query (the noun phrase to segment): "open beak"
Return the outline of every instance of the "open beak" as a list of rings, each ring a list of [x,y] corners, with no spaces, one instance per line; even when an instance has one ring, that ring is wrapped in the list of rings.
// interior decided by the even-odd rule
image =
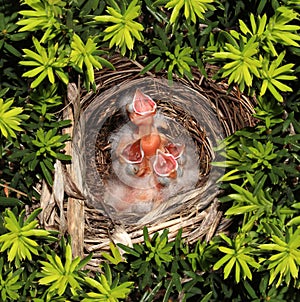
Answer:
[[[185,145],[183,144],[176,143],[176,144],[169,142],[165,147],[166,151],[171,154],[173,155],[173,156],[176,160],[181,157],[182,153],[183,154],[185,147]]]
[[[176,172],[178,168],[178,164],[176,160],[173,155],[169,153],[165,153],[160,150],[157,150],[154,163],[153,168],[156,174],[161,177],[176,177]]]
[[[128,163],[133,164],[137,164],[141,163],[144,157],[144,153],[141,147],[141,141],[140,139],[131,144],[129,144],[123,149],[121,153],[121,157]]]
[[[138,88],[135,93],[132,105],[133,105],[133,111],[137,114],[145,116],[147,115],[151,115],[155,114],[157,105],[156,104],[152,99],[152,98],[147,95],[142,93]]]
[[[137,125],[150,124],[152,123],[152,119],[156,112],[157,105],[156,104],[148,95],[144,94],[138,89],[137,89],[134,96],[132,103],[127,106],[127,110],[129,114],[130,119],[133,123]]]

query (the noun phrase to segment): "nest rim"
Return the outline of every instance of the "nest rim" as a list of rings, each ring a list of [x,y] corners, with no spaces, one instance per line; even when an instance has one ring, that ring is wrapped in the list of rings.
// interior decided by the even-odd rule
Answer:
[[[108,121],[108,131],[104,131],[103,137],[108,140],[110,127],[109,127],[112,122],[112,117],[118,113],[118,103],[120,94],[128,94],[128,90],[147,89],[145,93],[149,95],[154,94],[161,99],[158,102],[164,114],[169,120],[176,119],[177,124],[172,125],[172,131],[180,132],[184,129],[192,138],[196,147],[197,155],[201,167],[197,183],[203,185],[207,178],[213,176],[214,180],[210,184],[211,187],[216,180],[215,173],[210,173],[211,169],[210,162],[216,158],[213,148],[217,141],[224,138],[223,131],[216,116],[210,108],[210,101],[194,90],[180,83],[176,85],[170,85],[168,80],[145,77],[143,78],[130,81],[130,83],[109,89],[98,95],[87,107],[85,120],[87,132],[85,136],[87,136],[86,145],[93,146],[95,142],[92,138],[93,136],[90,126],[100,129],[96,134],[98,139],[106,120]],[[181,203],[178,204],[178,196],[184,199],[186,203],[195,198],[195,191],[191,190],[190,197],[187,189],[177,192],[175,198],[171,197],[169,201],[164,200],[164,205],[160,205],[152,210],[143,217],[134,222],[133,221],[137,214],[133,213],[121,215],[115,212],[112,216],[108,207],[102,197],[102,192],[105,186],[100,187],[99,183],[103,183],[103,178],[96,181],[97,177],[94,170],[97,163],[97,156],[94,160],[94,153],[90,153],[86,170],[87,172],[86,190],[85,192],[87,197],[95,207],[99,206],[104,209],[104,214],[108,215],[113,221],[121,219],[124,225],[133,224],[142,226],[151,223],[162,222],[159,210],[167,212],[162,216],[171,215],[179,209],[181,212],[185,210]],[[107,141],[104,146],[98,145],[98,153],[104,153],[109,156],[101,156],[101,163],[104,163],[105,168],[109,167],[110,142]],[[103,104],[109,104],[109,108],[103,108]],[[176,125],[184,127],[180,129],[175,129]],[[171,94],[174,99],[169,99]],[[192,106],[183,108],[184,105]],[[193,110],[193,115],[188,114]],[[107,174],[112,174],[111,169]],[[196,191],[200,194],[201,190]],[[195,189],[199,189],[198,185]]]
[[[182,208],[184,212],[178,211],[170,216],[162,216],[159,221],[152,221],[148,218],[141,224],[126,224],[115,221],[98,209],[96,209],[88,203],[73,196],[68,196],[68,202],[56,212],[51,214],[53,220],[62,227],[66,219],[68,225],[67,229],[71,236],[77,241],[78,249],[78,254],[94,252],[94,259],[90,265],[95,268],[101,260],[101,251],[109,249],[109,241],[119,242],[130,245],[143,242],[143,227],[146,226],[150,235],[165,228],[169,228],[169,239],[174,240],[179,229],[183,229],[182,236],[190,245],[201,239],[210,240],[215,234],[226,231],[231,223],[223,214],[218,197],[222,191],[213,184],[206,181],[191,191],[188,197],[189,204],[184,203],[185,196],[174,196],[179,199],[183,197]],[[222,127],[225,138],[243,127],[255,125],[255,121],[252,115],[256,101],[243,95],[239,91],[234,89],[228,92],[228,85],[223,82],[218,83],[204,77],[197,69],[193,69],[194,80],[183,78],[177,78],[173,80],[197,91],[210,101],[211,108],[215,113]],[[73,120],[73,125],[77,124],[83,111],[103,92],[117,85],[125,85],[137,79],[152,78],[156,80],[166,79],[166,73],[153,74],[149,71],[144,75],[140,74],[143,67],[136,61],[122,57],[116,56],[109,60],[115,66],[115,70],[103,69],[95,73],[96,93],[81,91],[78,101],[72,100],[68,109],[64,111],[64,116]],[[66,168],[81,193],[83,188],[77,184],[82,181],[78,172],[78,168],[71,164]],[[67,152],[73,156],[75,162],[78,158],[78,154],[74,156],[74,142],[71,143]],[[83,230],[78,230],[78,221],[73,221],[72,215],[78,216]],[[76,126],[69,131],[73,138],[76,131]],[[200,194],[206,199],[201,201],[196,199]],[[204,174],[210,175],[208,167]],[[63,218],[63,209],[67,212]],[[195,136],[202,133],[196,131]],[[47,225],[46,220],[43,225]]]

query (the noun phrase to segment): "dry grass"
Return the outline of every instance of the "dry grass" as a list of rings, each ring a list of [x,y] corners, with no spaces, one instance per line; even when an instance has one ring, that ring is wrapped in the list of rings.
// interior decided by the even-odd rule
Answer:
[[[140,74],[141,68],[140,63],[123,58],[115,57],[110,60],[115,65],[116,71],[104,69],[96,73],[97,92],[82,93],[76,96],[76,91],[70,94],[69,106],[65,109],[64,117],[73,119],[74,127],[68,130],[73,137],[72,143],[68,146],[67,152],[73,156],[73,163],[66,168],[68,177],[72,179],[74,191],[79,190],[82,194],[85,200],[79,199],[68,192],[69,197],[65,193],[65,213],[54,203],[51,211],[51,215],[43,218],[43,224],[50,227],[63,221],[60,216],[66,215],[68,225],[67,229],[76,243],[74,254],[79,255],[88,252],[94,252],[94,258],[90,265],[97,267],[101,251],[108,249],[110,240],[127,244],[143,242],[142,230],[145,225],[149,228],[149,235],[168,227],[170,240],[175,237],[179,229],[183,228],[183,236],[188,242],[193,243],[200,239],[209,240],[214,234],[227,229],[230,222],[224,217],[218,201],[218,196],[221,192],[216,184],[216,180],[222,172],[217,169],[211,168],[211,161],[217,159],[213,149],[219,140],[246,126],[251,126],[255,123],[252,117],[254,102],[233,89],[229,94],[227,84],[214,82],[206,79],[196,70],[194,70],[194,80],[177,79],[173,82],[181,84],[176,91],[176,95],[170,95],[170,91],[164,74],[153,74],[149,72],[144,75]],[[157,103],[159,111],[165,116],[176,120],[179,126],[185,128],[193,140],[199,159],[199,177],[196,187],[186,192],[182,192],[165,201],[143,217],[137,219],[132,216],[127,217],[129,223],[120,223],[119,217],[112,212],[105,203],[101,190],[104,178],[112,173],[109,134],[120,127],[124,121],[124,115],[115,96],[121,91],[132,88],[132,84],[144,86],[148,82],[144,92],[152,96]],[[55,198],[54,193],[56,189],[52,188],[49,198]],[[93,130],[86,126],[87,120],[89,125],[94,124]],[[195,108],[195,113],[191,114],[191,105]],[[96,137],[94,141],[86,137]],[[86,144],[90,144],[90,148],[85,148]],[[172,129],[177,132],[181,129]]]

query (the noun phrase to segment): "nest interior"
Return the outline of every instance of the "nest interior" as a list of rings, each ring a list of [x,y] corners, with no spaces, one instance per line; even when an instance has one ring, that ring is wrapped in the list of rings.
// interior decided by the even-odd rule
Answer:
[[[212,168],[210,163],[218,158],[213,149],[221,139],[246,126],[254,126],[252,114],[255,101],[246,97],[235,90],[228,91],[227,83],[219,83],[206,79],[195,68],[193,72],[194,80],[182,78],[175,79],[171,86],[164,74],[141,73],[142,67],[138,62],[114,56],[111,60],[117,70],[102,69],[95,76],[97,87],[96,92],[82,93],[79,98],[78,91],[69,92],[70,105],[65,110],[64,117],[73,119],[73,128],[68,130],[73,138],[66,151],[73,156],[72,164],[62,168],[63,172],[64,189],[69,197],[57,202],[57,194],[52,194],[53,204],[51,211],[44,209],[43,222],[47,228],[57,224],[61,230],[67,230],[73,238],[73,248],[75,256],[94,251],[93,265],[97,266],[102,251],[108,249],[111,240],[129,245],[143,241],[143,227],[147,226],[150,234],[168,228],[171,241],[175,237],[179,229],[183,230],[182,235],[190,244],[204,238],[208,240],[216,233],[226,230],[230,222],[224,217],[218,201],[219,189],[215,182],[222,171]],[[111,146],[108,135],[124,124],[124,113],[118,102],[118,95],[130,94],[137,87],[153,97],[161,113],[172,120],[176,120],[178,127],[173,130],[179,132],[182,127],[188,132],[194,143],[199,159],[199,176],[195,187],[187,191],[179,192],[142,217],[127,214],[122,219],[108,207],[103,200],[103,179],[112,173]],[[57,191],[54,186],[53,192]]]

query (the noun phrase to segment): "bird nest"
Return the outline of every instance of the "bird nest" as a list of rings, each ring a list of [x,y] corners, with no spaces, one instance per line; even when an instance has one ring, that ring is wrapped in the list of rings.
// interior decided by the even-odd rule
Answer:
[[[68,104],[63,113],[65,119],[71,119],[73,127],[66,129],[73,139],[66,147],[66,153],[72,155],[72,163],[68,165],[56,162],[53,188],[43,186],[41,204],[43,209],[41,221],[45,228],[58,228],[63,232],[67,232],[72,236],[74,254],[79,255],[94,252],[94,257],[91,265],[96,267],[100,261],[101,251],[109,249],[109,241],[120,242],[130,245],[143,242],[143,227],[147,227],[150,235],[168,227],[170,240],[174,239],[178,231],[182,228],[182,236],[191,244],[200,239],[209,240],[214,234],[226,231],[230,223],[223,214],[218,198],[221,192],[217,180],[224,171],[211,165],[211,161],[219,161],[214,149],[220,141],[237,130],[246,126],[252,126],[254,122],[252,117],[254,102],[235,90],[228,91],[228,84],[218,83],[204,78],[195,68],[193,72],[194,80],[182,78],[174,79],[171,84],[166,78],[165,74],[141,73],[142,67],[138,62],[118,57],[110,59],[117,70],[104,69],[96,73],[96,92],[79,92],[78,85],[70,84],[68,88]],[[135,190],[130,196],[122,186],[124,179],[115,151],[131,130],[133,137],[136,130],[131,123],[125,108],[131,101],[138,89],[155,101],[157,114],[156,127],[163,137],[180,143],[185,146],[186,158],[182,165],[182,172],[171,186],[162,189],[157,202],[143,200],[141,207]],[[139,178],[133,178],[135,183]],[[122,202],[127,205],[122,208]]]

